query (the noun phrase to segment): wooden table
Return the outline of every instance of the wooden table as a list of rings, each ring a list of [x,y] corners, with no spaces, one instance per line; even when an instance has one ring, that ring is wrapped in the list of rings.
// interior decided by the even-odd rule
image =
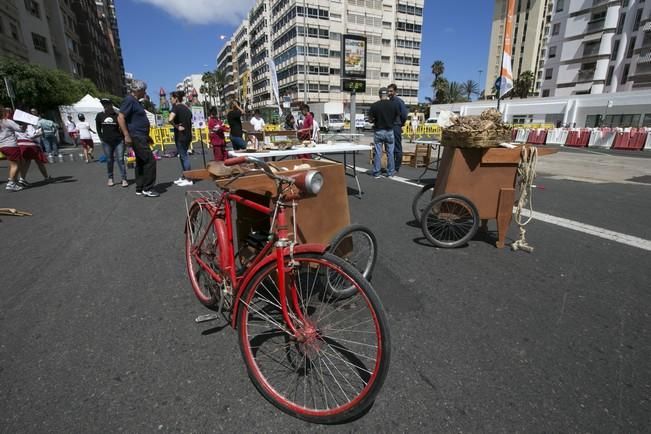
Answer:
[[[357,186],[358,196],[361,198],[362,191],[357,173],[356,162],[356,153],[359,151],[370,151],[372,146],[352,143],[346,143],[340,142],[332,145],[318,144],[313,147],[299,147],[286,150],[271,150],[259,152],[255,152],[229,151],[229,156],[234,157],[245,156],[261,158],[273,158],[280,157],[284,158],[294,156],[309,154],[318,154],[322,156],[328,154],[343,154],[344,160],[344,165],[345,173],[354,177]],[[352,164],[348,164],[347,154],[352,154]],[[323,157],[329,160],[327,157]]]

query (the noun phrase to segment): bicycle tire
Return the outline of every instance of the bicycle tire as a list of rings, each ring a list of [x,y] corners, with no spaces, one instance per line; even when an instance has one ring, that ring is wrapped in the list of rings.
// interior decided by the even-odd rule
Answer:
[[[433,197],[433,190],[435,186],[435,182],[433,182],[423,186],[414,198],[412,202],[412,213],[416,222],[420,223],[421,219],[422,213],[426,206],[432,201]]]
[[[462,195],[446,194],[437,197],[429,203],[423,212],[421,226],[423,233],[428,240],[437,247],[446,248],[453,248],[458,247],[466,243],[473,238],[477,231],[479,226],[479,214],[474,204]]]
[[[353,224],[344,228],[334,236],[329,246],[327,251],[343,259],[355,267],[361,273],[363,277],[370,281],[375,264],[377,260],[377,240],[374,234],[368,227],[358,224]]]
[[[354,267],[332,254],[301,253],[293,256],[293,265],[286,259],[288,286],[293,282],[302,312],[310,324],[300,325],[295,312],[290,313],[300,331],[301,338],[295,338],[288,330],[282,316],[276,283],[277,270],[275,261],[258,271],[243,293],[237,319],[240,348],[251,380],[263,397],[283,411],[300,419],[315,423],[334,424],[354,419],[360,416],[372,405],[387,375],[390,359],[390,337],[385,313],[380,301],[370,284]],[[354,284],[358,291],[353,297],[341,298],[332,296],[326,286],[331,274],[336,272],[347,284]]]
[[[211,226],[212,215],[216,211],[215,206],[205,201],[196,201],[191,204],[186,223],[185,238],[186,267],[194,294],[201,303],[209,307],[217,305],[222,294],[222,289],[225,278],[223,271],[223,263],[222,252],[226,251],[223,238],[217,235],[225,233],[225,223],[222,219],[216,218]],[[196,243],[200,241],[207,230],[199,255],[203,262],[210,266],[212,270],[220,277],[222,281],[215,281],[209,273],[196,261],[193,251],[197,248]]]

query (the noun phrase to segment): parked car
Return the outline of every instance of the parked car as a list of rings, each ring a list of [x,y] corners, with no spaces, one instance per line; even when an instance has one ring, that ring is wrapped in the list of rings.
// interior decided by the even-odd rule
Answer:
[[[425,124],[435,124],[437,123],[437,119],[431,118],[430,118],[425,121]]]

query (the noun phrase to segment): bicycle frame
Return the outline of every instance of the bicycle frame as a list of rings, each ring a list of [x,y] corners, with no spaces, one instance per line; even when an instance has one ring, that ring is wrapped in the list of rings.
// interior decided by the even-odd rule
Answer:
[[[234,297],[231,315],[231,326],[236,328],[239,303],[245,289],[259,269],[273,261],[277,263],[277,286],[279,290],[279,298],[283,318],[291,334],[297,335],[297,328],[294,323],[297,320],[305,324],[307,323],[300,308],[295,286],[291,286],[290,294],[294,321],[290,313],[287,294],[287,272],[291,271],[291,266],[286,267],[284,259],[287,255],[291,256],[295,253],[309,252],[323,254],[326,250],[327,246],[320,244],[304,244],[294,245],[294,241],[289,239],[290,232],[288,226],[286,210],[289,206],[295,211],[296,203],[293,199],[290,206],[283,202],[280,195],[272,207],[265,206],[225,190],[221,195],[219,200],[211,213],[210,228],[222,214],[226,229],[224,234],[218,234],[219,238],[226,236],[227,242],[222,245],[227,249],[221,254],[226,256],[219,265],[230,280]],[[232,216],[232,201],[271,217],[270,231],[275,236],[269,240],[242,274],[238,276],[235,262],[234,235],[234,228]],[[215,273],[209,265],[203,262],[197,253],[193,252],[196,261],[215,281],[220,282],[222,278]],[[201,237],[199,245],[203,244],[207,231]]]

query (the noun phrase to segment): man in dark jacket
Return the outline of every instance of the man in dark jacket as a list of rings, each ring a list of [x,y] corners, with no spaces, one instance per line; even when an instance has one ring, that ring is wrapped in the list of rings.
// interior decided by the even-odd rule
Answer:
[[[394,122],[393,127],[395,143],[394,149],[395,167],[396,172],[398,172],[401,166],[402,158],[402,128],[408,117],[408,110],[403,100],[397,96],[397,86],[391,83],[388,87],[388,92],[390,100],[396,105],[399,113]]]
[[[369,118],[374,124],[374,142],[375,150],[372,174],[374,178],[379,178],[381,174],[381,159],[383,151],[386,150],[387,158],[387,169],[386,176],[391,177],[395,174],[394,157],[394,122],[399,113],[397,105],[393,102],[389,100],[387,88],[380,88],[379,94],[380,100],[372,104],[369,110]]]
[[[120,173],[122,182],[121,183],[122,187],[128,187],[127,175],[124,160],[124,144],[123,137],[118,124],[118,113],[115,111],[111,100],[105,98],[100,100],[105,111],[99,113],[96,117],[96,131],[102,143],[103,151],[107,159],[108,187],[115,186],[113,173],[114,163],[116,160]]]
[[[122,102],[118,118],[118,122],[121,130],[124,136],[124,141],[127,146],[132,146],[136,157],[136,194],[147,197],[158,197],[161,195],[153,189],[156,179],[156,161],[149,145],[149,134],[150,124],[146,112],[139,100],[145,97],[147,86],[145,82],[138,80],[133,80],[131,84],[131,94],[126,97]]]

